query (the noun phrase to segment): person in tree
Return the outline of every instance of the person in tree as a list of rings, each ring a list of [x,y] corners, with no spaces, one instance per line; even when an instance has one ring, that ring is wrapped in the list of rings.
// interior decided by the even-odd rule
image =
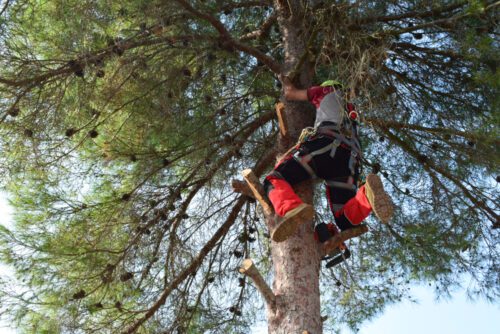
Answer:
[[[361,150],[357,133],[357,113],[342,91],[342,84],[331,79],[318,86],[314,86],[307,89],[297,89],[288,78],[283,78],[284,99],[298,101],[308,101],[316,107],[316,116],[314,127],[304,129],[298,144],[289,151],[277,164],[264,181],[264,189],[273,206],[278,219],[278,224],[271,236],[274,241],[280,242],[285,240],[294,233],[302,222],[313,220],[315,210],[312,206],[303,202],[294,191],[292,186],[307,179],[318,178],[325,181],[327,199],[336,224],[318,224],[315,229],[315,238],[322,243],[341,231],[357,227],[372,211],[383,223],[387,223],[393,213],[393,204],[378,175],[372,174],[367,175],[365,184],[357,189],[358,180],[360,175],[360,166]]]

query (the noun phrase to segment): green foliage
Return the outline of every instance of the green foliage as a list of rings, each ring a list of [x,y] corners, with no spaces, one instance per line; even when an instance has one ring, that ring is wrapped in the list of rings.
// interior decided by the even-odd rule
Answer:
[[[0,284],[0,314],[11,318],[25,333],[119,333],[138,323],[137,332],[245,333],[262,311],[254,290],[234,272],[242,257],[251,255],[263,269],[270,269],[268,232],[254,203],[240,199],[227,184],[242,170],[263,161],[268,171],[275,160],[265,158],[276,142],[278,130],[273,111],[281,88],[269,60],[281,64],[288,60],[282,45],[305,44],[309,50],[295,69],[299,74],[314,69],[317,83],[332,77],[347,84],[361,114],[365,171],[380,170],[397,205],[397,214],[391,225],[381,227],[368,220],[373,232],[351,243],[354,258],[350,264],[357,283],[341,270],[324,270],[322,280],[327,313],[355,328],[388,305],[410,297],[406,288],[414,282],[429,282],[444,296],[460,285],[460,273],[473,276],[469,292],[495,300],[499,298],[497,229],[498,217],[499,114],[498,32],[494,15],[496,4],[483,1],[404,1],[322,2],[306,8],[297,25],[301,32],[299,40],[289,40],[273,16],[278,10],[266,2],[188,1],[194,9],[222,23],[231,37],[224,35],[208,20],[174,1],[13,1],[0,19],[0,185],[9,191],[15,211],[15,226],[10,230],[0,225],[0,260],[14,268],[19,290],[12,293],[5,284]],[[316,203],[318,211],[325,217],[326,203]],[[142,323],[141,319],[154,307],[154,316]]]

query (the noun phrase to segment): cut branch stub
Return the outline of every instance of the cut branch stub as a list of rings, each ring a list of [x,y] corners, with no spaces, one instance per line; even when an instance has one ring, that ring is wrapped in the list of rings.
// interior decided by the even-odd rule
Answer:
[[[272,216],[274,211],[270,204],[267,200],[265,195],[264,190],[258,179],[255,175],[251,169],[245,169],[241,173],[248,185],[254,196],[258,201],[261,205],[263,209],[266,216]]]
[[[361,235],[368,232],[368,226],[364,225],[360,225],[360,226],[343,231],[339,234],[336,235],[327,241],[323,245],[323,255],[330,254],[334,250],[339,247],[342,243],[347,240]]]
[[[283,137],[287,137],[288,135],[288,128],[285,116],[285,105],[281,102],[280,102],[275,105],[275,107],[279,123],[280,132]]]
[[[239,272],[251,278],[259,291],[263,296],[267,304],[270,309],[274,310],[276,306],[276,298],[273,292],[263,278],[258,270],[255,266],[252,259],[245,259],[242,263],[240,267]]]
[[[244,195],[255,199],[255,195],[254,194],[246,182],[244,181],[234,179],[231,181],[231,185],[234,192],[243,194]]]

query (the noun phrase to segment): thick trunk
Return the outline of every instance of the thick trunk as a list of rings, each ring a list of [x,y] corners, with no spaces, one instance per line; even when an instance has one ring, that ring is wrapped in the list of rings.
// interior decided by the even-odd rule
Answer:
[[[274,311],[270,310],[268,314],[268,325],[269,333],[302,333],[306,331],[312,334],[322,333],[322,325],[320,311],[319,278],[320,255],[313,238],[311,224],[305,224],[296,235],[282,243],[272,243],[272,256],[274,267],[274,277],[273,290],[276,297],[276,306]]]
[[[268,325],[269,333],[302,333],[306,331],[312,334],[322,333],[322,325],[320,311],[319,278],[320,260],[319,249],[313,237],[313,222],[305,222],[296,234],[284,242],[280,243],[272,242],[272,259],[274,267],[274,275],[273,290],[276,297],[276,308],[268,310]],[[285,60],[284,69],[285,73],[291,71],[305,52],[305,37],[307,33],[300,31],[303,19],[301,2],[296,0],[278,1],[274,2],[279,15],[279,22],[284,37],[283,44],[285,52]],[[277,143],[280,154],[284,152],[295,143],[303,127],[312,125],[314,118],[314,111],[308,103],[286,102],[285,116],[287,119],[289,134],[288,138],[281,137]],[[312,182],[305,182],[294,189],[306,203],[312,203],[313,195]],[[311,76],[306,64],[299,72],[299,76],[295,83],[304,87],[311,84]]]

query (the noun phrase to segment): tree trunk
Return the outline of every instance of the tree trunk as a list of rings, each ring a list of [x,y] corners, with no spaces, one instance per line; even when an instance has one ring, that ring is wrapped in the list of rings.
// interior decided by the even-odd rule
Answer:
[[[322,333],[322,326],[320,310],[319,274],[320,254],[313,238],[312,225],[306,223],[295,236],[282,243],[272,243],[272,256],[274,267],[274,279],[273,288],[276,299],[276,305],[275,310],[268,310],[268,325],[269,333],[302,333],[306,331],[312,334]]]
[[[280,243],[272,242],[272,260],[274,267],[274,276],[273,289],[276,296],[276,306],[274,310],[268,308],[268,327],[269,333],[302,333],[306,331],[311,334],[317,334],[322,333],[322,324],[320,312],[320,298],[319,283],[320,255],[319,248],[313,237],[313,222],[304,222],[297,233],[284,242]],[[300,1],[294,0],[282,1],[276,0],[275,4],[279,15],[279,23],[284,36],[283,45],[285,53],[285,59],[284,74],[292,71],[305,52],[306,32],[299,33],[303,23],[302,6]],[[314,120],[314,110],[308,103],[286,102],[285,116],[287,120],[289,133],[287,137],[280,137],[277,144],[279,153],[284,153],[294,144],[298,137],[302,128],[312,125]],[[294,189],[306,203],[312,203],[313,195],[313,182],[305,182]],[[295,82],[297,86],[305,87],[311,85],[311,75],[306,63],[298,72]]]

